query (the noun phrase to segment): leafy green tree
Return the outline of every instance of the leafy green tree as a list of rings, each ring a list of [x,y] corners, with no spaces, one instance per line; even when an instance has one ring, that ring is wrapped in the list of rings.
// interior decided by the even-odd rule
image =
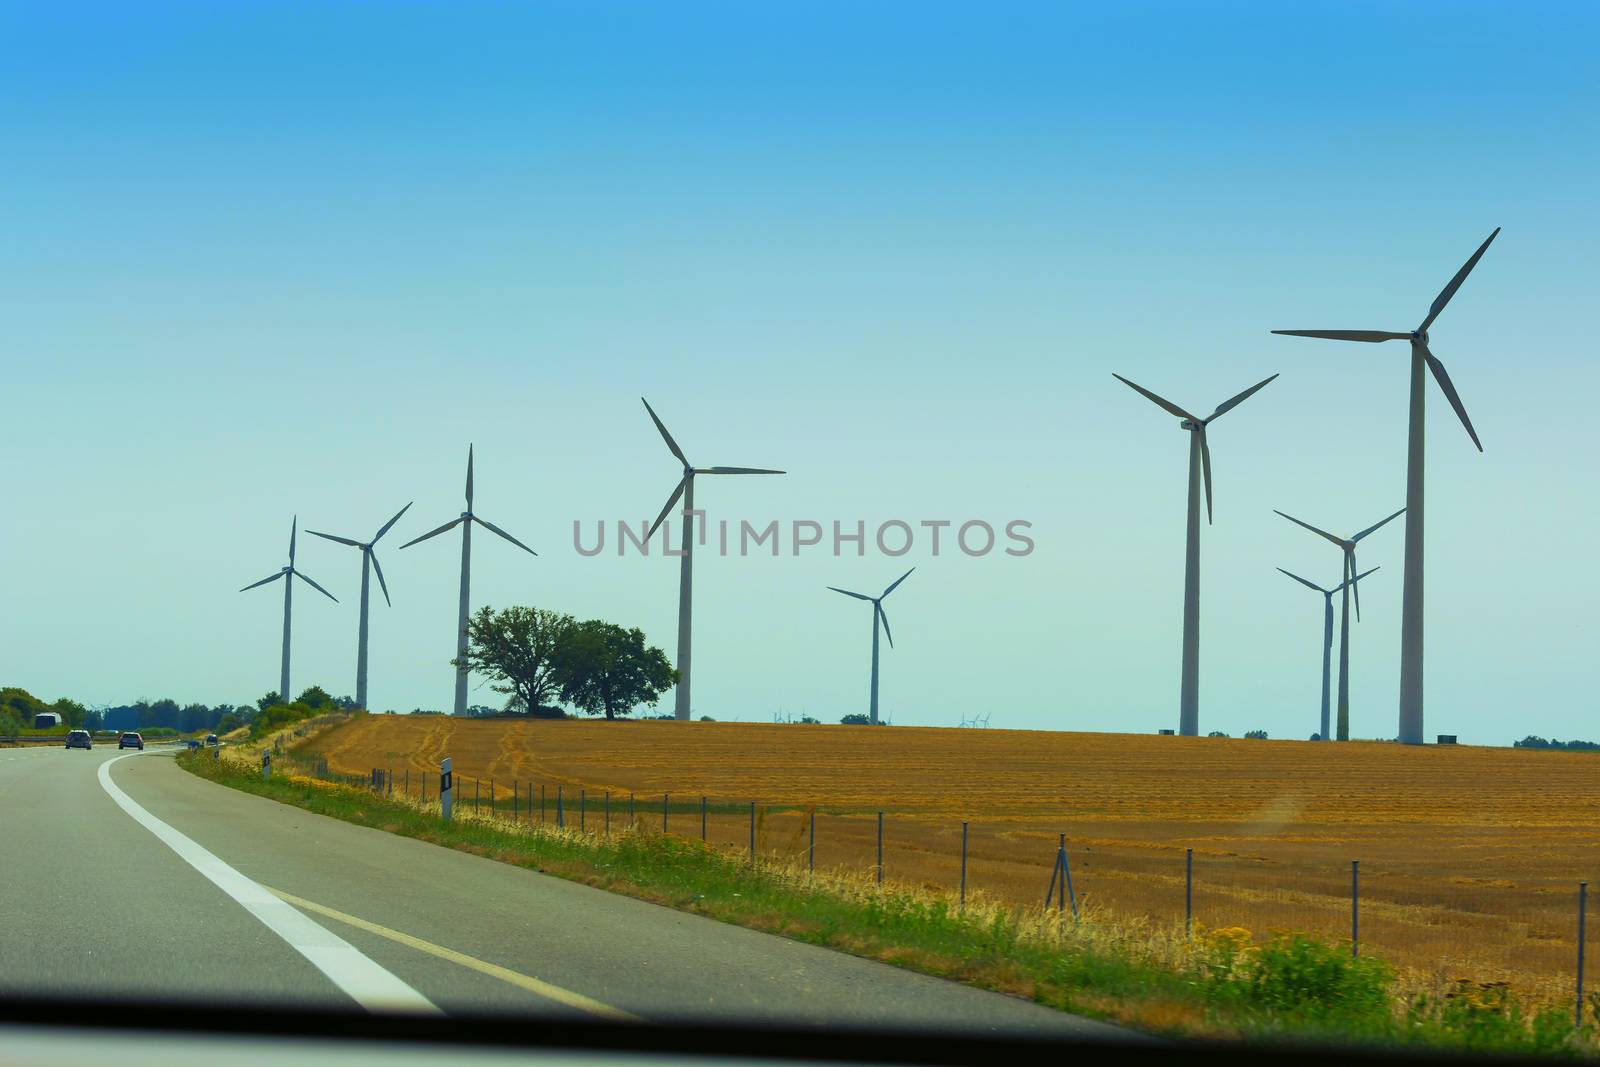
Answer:
[[[840,719],[841,724],[850,725],[870,725],[871,721],[867,714],[859,713],[852,713],[844,716]]]
[[[72,728],[80,728],[84,726],[88,713],[88,709],[80,703],[64,697],[57,700],[49,709],[61,715],[63,723]]]
[[[256,700],[255,704],[259,711],[263,712],[269,707],[282,704],[285,698],[275,691],[269,691],[265,694]]]
[[[494,683],[495,691],[508,695],[528,708],[536,708],[546,703],[559,689],[557,661],[564,643],[576,624],[569,614],[517,605],[498,612],[486,605],[468,621],[469,645],[464,665],[469,669],[488,675]],[[462,666],[462,661],[451,659],[452,666]]]
[[[638,706],[656,703],[664,692],[678,682],[678,673],[659,648],[647,646],[642,629],[628,629],[600,620],[588,620],[572,627],[565,637],[556,666],[561,699],[588,714],[604,714],[607,719],[629,715]]]
[[[337,702],[333,696],[319,686],[313,685],[304,690],[295,701],[313,709],[330,708],[337,706]]]

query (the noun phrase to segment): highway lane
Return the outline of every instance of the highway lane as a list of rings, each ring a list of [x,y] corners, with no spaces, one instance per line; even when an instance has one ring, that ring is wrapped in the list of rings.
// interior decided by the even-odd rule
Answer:
[[[444,1011],[505,1011],[540,1015],[847,1026],[875,1025],[988,1032],[1114,1036],[1123,1032],[1024,1002],[641,902],[448,849],[333,820],[196,779],[155,750],[119,759],[114,748],[88,751],[0,749],[0,895],[12,905],[12,919],[0,928],[0,991],[162,995],[350,1006],[349,992],[248,909],[252,883],[292,903],[295,923],[320,927],[324,956],[336,942],[345,964],[356,958]],[[184,851],[204,856],[232,875],[202,875]]]

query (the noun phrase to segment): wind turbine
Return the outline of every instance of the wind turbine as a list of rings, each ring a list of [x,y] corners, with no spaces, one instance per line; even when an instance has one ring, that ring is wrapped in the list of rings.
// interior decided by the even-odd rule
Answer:
[[[337,603],[337,598],[294,566],[296,547],[297,515],[292,522],[288,564],[275,574],[242,588],[241,592],[268,584],[281,578],[285,581],[284,597],[282,651],[279,697],[286,704],[292,699],[290,686],[292,577],[297,576]]]
[[[694,479],[697,474],[725,475],[740,474],[784,474],[779,470],[719,466],[707,468],[694,468],[648,403],[641,398],[651,418],[671,452],[683,466],[682,477],[647,534],[646,541],[652,537],[681,495],[684,501],[681,563],[677,668],[679,676],[675,694],[675,719],[687,722],[691,716],[690,666],[691,658],[692,555],[692,530]]]
[[[873,604],[872,652],[869,718],[871,724],[875,726],[878,722],[879,642],[878,637],[879,621],[881,620],[884,633],[893,648],[892,637],[886,615],[882,606],[882,601],[915,570],[914,566],[889,586],[877,597],[830,586],[830,590]]]
[[[1360,620],[1359,591],[1358,581],[1353,581],[1357,574],[1355,547],[1358,542],[1407,510],[1403,508],[1347,539],[1338,537],[1275,509],[1275,513],[1341,547],[1343,556],[1341,620],[1340,656],[1338,694],[1337,740],[1344,741],[1349,739],[1348,663],[1349,653],[1349,613],[1352,590],[1354,594],[1356,618]]]
[[[1399,738],[1402,743],[1423,744],[1424,712],[1424,469],[1425,381],[1424,366],[1430,371],[1480,453],[1483,448],[1445,368],[1429,349],[1429,329],[1501,230],[1497,227],[1449,282],[1434,301],[1420,327],[1408,332],[1353,330],[1274,330],[1275,334],[1375,343],[1390,340],[1408,340],[1411,349],[1407,479],[1407,517],[1404,558],[1399,716]]]
[[[446,532],[459,524],[462,528],[462,542],[455,684],[454,714],[458,716],[466,715],[468,670],[467,665],[470,585],[471,531],[474,522],[532,555],[538,554],[502,529],[473,513],[473,449],[470,444],[465,487],[465,497],[467,508],[459,517],[400,546],[401,550]]]
[[[1325,599],[1320,728],[1319,738],[1324,741],[1330,741],[1330,662],[1333,634],[1333,595],[1373,573],[1380,568],[1374,567],[1352,579],[1348,579],[1332,589],[1325,589],[1308,580],[1280,567],[1279,571],[1298,582],[1324,595]],[[1348,663],[1347,655],[1341,653],[1342,663]]]
[[[1187,525],[1179,735],[1198,736],[1199,499],[1203,482],[1208,525],[1212,514],[1212,495],[1210,453],[1206,434],[1208,424],[1238,405],[1276,378],[1276,373],[1222,403],[1206,419],[1196,416],[1115,373],[1116,378],[1180,420],[1180,427],[1190,434]]]
[[[368,613],[369,572],[374,569],[387,604],[392,605],[378,560],[373,550],[376,543],[399,519],[413,505],[409,503],[378,530],[371,540],[365,543],[332,534],[308,530],[310,534],[357,548],[362,552],[362,567],[358,638],[358,655],[355,702],[360,709],[367,709],[368,637]]]

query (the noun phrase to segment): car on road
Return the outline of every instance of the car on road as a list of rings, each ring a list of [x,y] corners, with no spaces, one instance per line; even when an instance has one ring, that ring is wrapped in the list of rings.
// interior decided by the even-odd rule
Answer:
[[[208,746],[215,747],[219,746],[219,739],[217,734],[212,733],[207,735],[204,743]]]
[[[187,747],[191,750],[198,750],[201,746],[201,741],[192,738],[187,741]]]
[[[67,733],[64,748],[70,749],[75,748],[92,749],[92,738],[87,730],[75,729]]]
[[[126,748],[135,748],[142,751],[144,748],[144,742],[141,734],[137,732],[125,732],[120,735],[118,743],[119,750]]]

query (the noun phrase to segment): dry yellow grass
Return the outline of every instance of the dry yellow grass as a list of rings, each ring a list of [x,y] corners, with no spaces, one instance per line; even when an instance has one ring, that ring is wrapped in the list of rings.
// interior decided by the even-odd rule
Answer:
[[[1570,997],[1575,965],[1576,883],[1600,876],[1600,756],[1585,753],[1013,731],[650,722],[459,720],[443,717],[370,716],[336,727],[313,742],[335,770],[358,774],[383,766],[416,782],[447,754],[468,790],[480,779],[508,804],[511,785],[611,794],[618,818],[629,793],[637,795],[642,823],[660,826],[660,797],[780,806],[762,817],[760,848],[795,856],[805,848],[807,812],[817,809],[817,867],[868,872],[875,862],[876,811],[886,811],[886,869],[891,880],[914,885],[953,886],[959,881],[960,823],[970,821],[968,885],[992,898],[1041,903],[1059,832],[1068,837],[1075,888],[1103,911],[1162,924],[1183,922],[1184,849],[1195,849],[1195,917],[1210,926],[1303,930],[1348,938],[1350,860],[1361,860],[1361,945],[1428,983],[1459,977],[1510,982],[1535,996]],[[747,845],[748,816],[727,810],[708,819],[711,840],[731,847]],[[673,811],[671,830],[698,836],[699,815]]]

